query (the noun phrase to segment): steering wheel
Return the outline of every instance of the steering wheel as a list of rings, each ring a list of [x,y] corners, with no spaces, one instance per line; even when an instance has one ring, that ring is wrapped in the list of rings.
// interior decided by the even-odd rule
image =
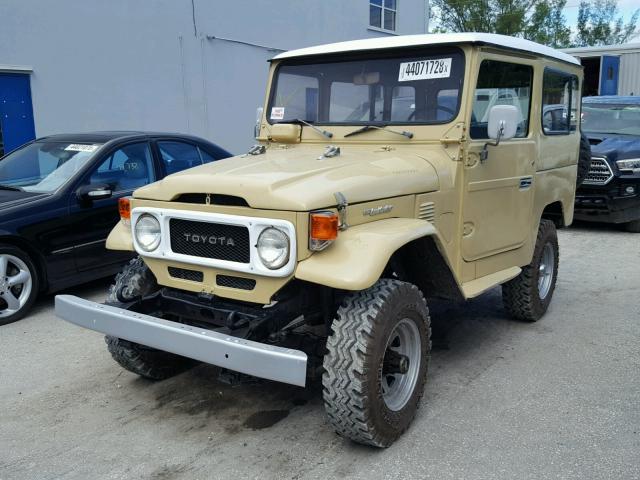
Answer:
[[[448,107],[442,105],[438,105],[436,110],[438,111],[442,111],[450,114],[453,116],[456,112],[452,109]],[[415,110],[408,116],[407,121],[410,121],[414,119],[416,114],[418,110]],[[420,109],[421,112],[425,110],[426,109]]]

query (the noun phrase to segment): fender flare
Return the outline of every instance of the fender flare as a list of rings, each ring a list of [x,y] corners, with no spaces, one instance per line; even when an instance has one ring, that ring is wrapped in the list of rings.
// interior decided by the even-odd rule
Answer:
[[[390,258],[399,248],[416,239],[437,234],[435,227],[427,221],[418,219],[391,218],[354,226],[340,232],[336,241],[326,250],[315,253],[298,264],[294,276],[298,279],[338,289],[357,291],[369,288],[380,278]]]

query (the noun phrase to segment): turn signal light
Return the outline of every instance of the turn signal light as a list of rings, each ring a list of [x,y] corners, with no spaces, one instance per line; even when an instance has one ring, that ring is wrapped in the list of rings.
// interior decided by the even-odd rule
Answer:
[[[328,246],[337,238],[339,226],[339,219],[336,213],[328,211],[324,211],[320,212],[315,212],[310,214],[310,230],[309,248],[312,250],[318,251],[322,250]]]
[[[123,197],[118,200],[118,205],[119,213],[121,220],[125,223],[129,223],[131,216],[130,197]]]

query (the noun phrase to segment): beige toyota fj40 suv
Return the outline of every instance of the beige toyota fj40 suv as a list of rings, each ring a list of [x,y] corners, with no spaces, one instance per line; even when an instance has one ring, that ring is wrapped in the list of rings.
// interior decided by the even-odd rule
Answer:
[[[571,224],[578,169],[581,67],[574,57],[528,41],[496,35],[470,33],[379,38],[320,46],[282,53],[272,59],[264,109],[256,130],[259,143],[245,154],[187,170],[137,190],[129,202],[121,203],[121,220],[106,241],[109,249],[136,251],[138,255],[116,278],[104,305],[67,295],[56,297],[56,314],[70,322],[105,333],[109,351],[123,367],[146,378],[163,379],[201,360],[232,372],[303,386],[310,375],[321,374],[328,420],[340,435],[365,444],[384,447],[395,441],[412,421],[424,390],[431,347],[431,330],[426,298],[470,299],[501,284],[505,310],[518,320],[535,321],[545,314],[553,295],[558,269],[557,227]]]

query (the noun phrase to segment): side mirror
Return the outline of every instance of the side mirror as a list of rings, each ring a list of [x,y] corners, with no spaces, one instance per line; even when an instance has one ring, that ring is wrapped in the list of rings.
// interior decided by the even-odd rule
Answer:
[[[256,110],[256,119],[254,127],[254,138],[258,138],[258,137],[260,133],[260,128],[262,119],[263,111],[263,107],[258,107]]]
[[[488,121],[488,134],[489,138],[494,139],[494,143],[486,142],[480,155],[481,162],[487,161],[488,156],[488,146],[498,146],[501,140],[508,140],[516,136],[517,130],[517,126],[520,121],[518,109],[512,105],[494,105],[489,112]]]
[[[93,185],[87,185],[79,188],[77,192],[77,197],[81,200],[86,201],[90,201],[106,199],[111,197],[113,193],[110,186],[105,184],[95,184]]]
[[[515,137],[517,131],[517,127],[520,120],[518,109],[512,105],[495,105],[490,110],[488,118],[488,136],[498,142],[501,140],[507,140]]]

